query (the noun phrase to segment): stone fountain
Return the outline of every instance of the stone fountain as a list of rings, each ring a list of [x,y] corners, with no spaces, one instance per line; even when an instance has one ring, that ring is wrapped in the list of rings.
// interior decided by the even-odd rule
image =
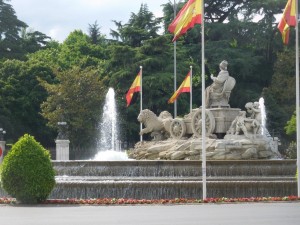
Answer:
[[[57,174],[56,179],[56,185],[49,198],[54,199],[79,198],[85,199],[92,198],[123,198],[146,199],[197,198],[202,199],[202,193],[201,161],[197,160],[153,160],[117,161],[101,161],[84,160],[80,161],[52,161]],[[293,195],[297,195],[297,183],[295,179],[296,164],[295,160],[209,160],[207,163],[207,197],[263,197],[276,196],[280,197]],[[0,197],[9,197],[4,191],[0,188]]]
[[[249,102],[245,104],[246,111],[236,108],[231,108],[229,104],[229,99],[236,82],[234,78],[230,76],[227,70],[227,61],[222,61],[220,65],[220,72],[217,77],[211,76],[213,84],[207,87],[206,92],[205,122],[206,138],[202,140],[202,107],[196,108],[182,118],[173,118],[169,112],[165,111],[158,116],[148,109],[142,110],[138,116],[138,120],[143,123],[145,127],[140,134],[150,133],[153,140],[149,142],[138,142],[135,146],[129,153],[130,157],[136,159],[163,160],[197,160],[201,159],[202,153],[202,141],[206,142],[206,158],[209,160],[244,160],[267,159],[279,159],[281,157],[278,151],[278,139],[269,136],[265,126],[265,112],[262,98],[260,102]]]
[[[135,160],[115,161],[111,160],[53,161],[53,165],[57,173],[56,180],[56,187],[52,192],[50,198],[62,199],[67,198],[124,198],[147,199],[178,198],[202,198],[201,149],[202,112],[201,106],[182,118],[172,118],[171,114],[165,111],[158,116],[148,109],[141,111],[137,121],[144,122],[144,128],[140,134],[150,133],[154,140],[139,142],[129,152],[129,156]],[[206,89],[207,98],[205,115],[206,123],[206,138],[207,166],[206,170],[207,180],[207,197],[251,197],[288,196],[297,194],[297,183],[295,178],[296,160],[281,160],[276,147],[276,141],[264,132],[265,128],[262,122],[262,107],[256,102],[250,102],[245,105],[246,111],[236,108],[231,108],[229,104],[230,94],[235,85],[235,79],[227,74],[223,63],[220,67],[223,72],[216,77],[211,76],[215,83]],[[0,196],[7,196],[0,188]]]

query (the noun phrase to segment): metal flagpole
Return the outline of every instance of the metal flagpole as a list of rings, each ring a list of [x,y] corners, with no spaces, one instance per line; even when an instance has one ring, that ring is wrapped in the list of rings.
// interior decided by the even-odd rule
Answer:
[[[142,92],[143,94],[142,87],[142,66],[140,66],[140,111],[142,111],[143,107],[143,103]],[[140,135],[140,140],[142,143],[143,139],[143,135]],[[140,131],[142,131],[142,123],[140,123]]]
[[[193,70],[192,72],[192,66],[190,66],[190,114],[192,111],[192,96],[193,98],[192,93],[192,80],[193,72],[192,74]]]
[[[297,142],[297,169],[298,173],[297,178],[297,183],[298,197],[300,197],[300,118],[299,99],[299,30],[298,21],[299,23],[298,12],[298,1],[296,0],[296,24],[295,28],[296,36],[296,79],[296,118]]]
[[[176,51],[176,41],[174,41],[174,94],[177,90],[177,78],[176,80],[177,74],[177,68]],[[177,116],[177,101],[175,98],[174,105],[174,118],[178,117]],[[176,13],[177,9],[176,5],[176,1],[174,0],[174,4],[173,8],[174,12],[174,20],[176,17]]]
[[[202,7],[201,18],[201,45],[202,49],[201,53],[202,67],[202,113],[202,197],[204,201],[206,198],[206,145],[205,140],[206,136],[205,121],[205,113],[206,109],[205,102],[205,63],[204,64],[205,57],[204,38],[204,0],[202,0],[201,3]]]

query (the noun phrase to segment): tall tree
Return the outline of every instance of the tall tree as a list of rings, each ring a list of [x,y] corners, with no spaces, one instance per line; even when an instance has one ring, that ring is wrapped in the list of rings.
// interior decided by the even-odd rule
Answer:
[[[88,32],[89,34],[90,39],[93,45],[94,44],[104,44],[106,39],[105,35],[101,34],[100,30],[101,28],[98,24],[96,20],[94,23],[95,24],[89,24]]]
[[[53,128],[57,128],[57,122],[59,122],[63,119],[68,125],[69,137],[72,147],[79,148],[81,149],[76,158],[90,157],[95,154],[96,149],[93,147],[94,151],[88,151],[91,146],[95,147],[95,143],[97,135],[97,126],[101,109],[100,107],[104,97],[104,87],[99,77],[97,69],[91,68],[93,67],[82,69],[74,67],[72,69],[61,72],[56,72],[56,78],[59,83],[49,83],[44,80],[40,79],[40,82],[47,91],[49,95],[46,101],[41,104],[43,118],[44,116],[48,121],[48,125]]]
[[[53,43],[52,46],[29,55],[30,62],[38,62],[48,66],[55,71],[55,78],[50,82],[41,81],[48,93],[48,98],[42,106],[42,115],[48,122],[49,127],[56,129],[58,120],[60,120],[60,113],[64,111],[63,115],[66,119],[69,125],[70,137],[72,149],[75,146],[79,148],[86,148],[86,152],[77,152],[80,156],[92,154],[88,150],[95,140],[95,128],[97,124],[97,120],[100,114],[101,105],[103,100],[103,91],[105,88],[101,81],[103,76],[106,63],[104,59],[104,52],[103,47],[99,45],[95,45],[91,43],[88,36],[79,30],[74,30],[62,44]],[[86,134],[83,138],[82,134]]]
[[[100,35],[100,28],[98,24],[97,25],[97,21],[95,21],[95,23],[91,25],[90,23],[89,26],[89,35],[93,44],[97,44],[99,40],[98,39]]]
[[[46,127],[46,121],[40,114],[40,104],[46,100],[47,93],[45,91],[39,84],[37,77],[39,77],[50,82],[53,78],[53,73],[51,69],[45,65],[35,62],[33,63],[28,61],[24,62],[16,60],[6,60],[0,67],[0,108],[1,112],[0,121],[2,128],[6,129],[7,133],[6,137],[9,142],[13,142],[26,133],[28,133],[35,136],[39,141],[48,146],[53,144],[53,132]]]
[[[24,60],[27,53],[32,53],[46,47],[46,46],[51,38],[42,33],[38,31],[34,31],[31,29],[27,29],[27,24],[23,22],[18,19],[14,10],[12,6],[6,2],[10,1],[0,0],[0,60],[11,59],[20,59]]]
[[[30,60],[38,61],[48,65],[56,69],[63,70],[67,70],[75,66],[78,66],[82,68],[93,66],[101,68],[105,63],[105,54],[103,46],[92,44],[89,39],[89,36],[85,34],[80,30],[75,30],[69,34],[69,35],[62,44],[57,43],[52,41],[48,43],[46,48],[28,56]]]
[[[22,28],[26,28],[27,24],[23,22],[18,19],[15,13],[15,11],[9,3],[5,3],[9,1],[5,0],[0,0],[0,54],[0,59],[3,58],[15,58],[20,57],[20,39],[19,32],[20,32]]]
[[[271,85],[267,88],[265,88],[263,94],[265,98],[265,102],[267,110],[268,126],[269,131],[275,131],[280,134],[282,138],[282,142],[288,142],[290,138],[286,137],[284,128],[287,122],[292,116],[295,110],[295,100],[296,96],[295,91],[295,68],[294,64],[295,60],[295,51],[287,49],[286,50],[278,54],[278,59],[276,62],[274,69],[275,72],[272,78]]]
[[[45,48],[51,39],[50,37],[38,31],[34,31],[33,29],[22,28],[20,33],[21,41],[21,48],[24,53],[32,53],[42,49]]]
[[[117,31],[113,30],[111,31],[111,35],[118,40],[120,39],[123,43],[131,46],[136,47],[141,46],[143,41],[148,39],[158,37],[158,31],[160,27],[161,19],[159,18],[155,18],[153,13],[149,11],[147,4],[141,4],[140,11],[136,14],[132,13],[128,23],[124,25],[120,22],[114,21],[117,27]]]

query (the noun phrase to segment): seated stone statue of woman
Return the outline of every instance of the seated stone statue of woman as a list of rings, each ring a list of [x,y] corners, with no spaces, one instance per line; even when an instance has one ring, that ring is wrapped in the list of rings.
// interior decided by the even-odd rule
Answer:
[[[224,60],[219,64],[220,71],[216,78],[212,74],[211,77],[212,81],[213,79],[213,83],[209,86],[206,89],[206,101],[205,103],[207,108],[210,108],[211,104],[212,106],[212,101],[216,100],[217,103],[219,101],[221,105],[225,102],[225,105],[227,100],[227,105],[228,103],[228,97],[225,96],[226,93],[225,92],[223,97],[223,95],[225,82],[227,81],[230,76],[229,77],[229,73],[227,70],[228,61]],[[234,83],[229,85],[231,86],[234,86],[235,84],[235,80],[232,78],[234,81]],[[231,89],[234,87],[230,87]]]

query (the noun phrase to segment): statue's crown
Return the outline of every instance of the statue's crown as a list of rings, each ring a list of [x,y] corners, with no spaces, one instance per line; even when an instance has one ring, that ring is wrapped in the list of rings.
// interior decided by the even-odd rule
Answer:
[[[225,60],[224,60],[220,63],[220,67],[223,69],[227,70],[227,68],[228,62]]]

